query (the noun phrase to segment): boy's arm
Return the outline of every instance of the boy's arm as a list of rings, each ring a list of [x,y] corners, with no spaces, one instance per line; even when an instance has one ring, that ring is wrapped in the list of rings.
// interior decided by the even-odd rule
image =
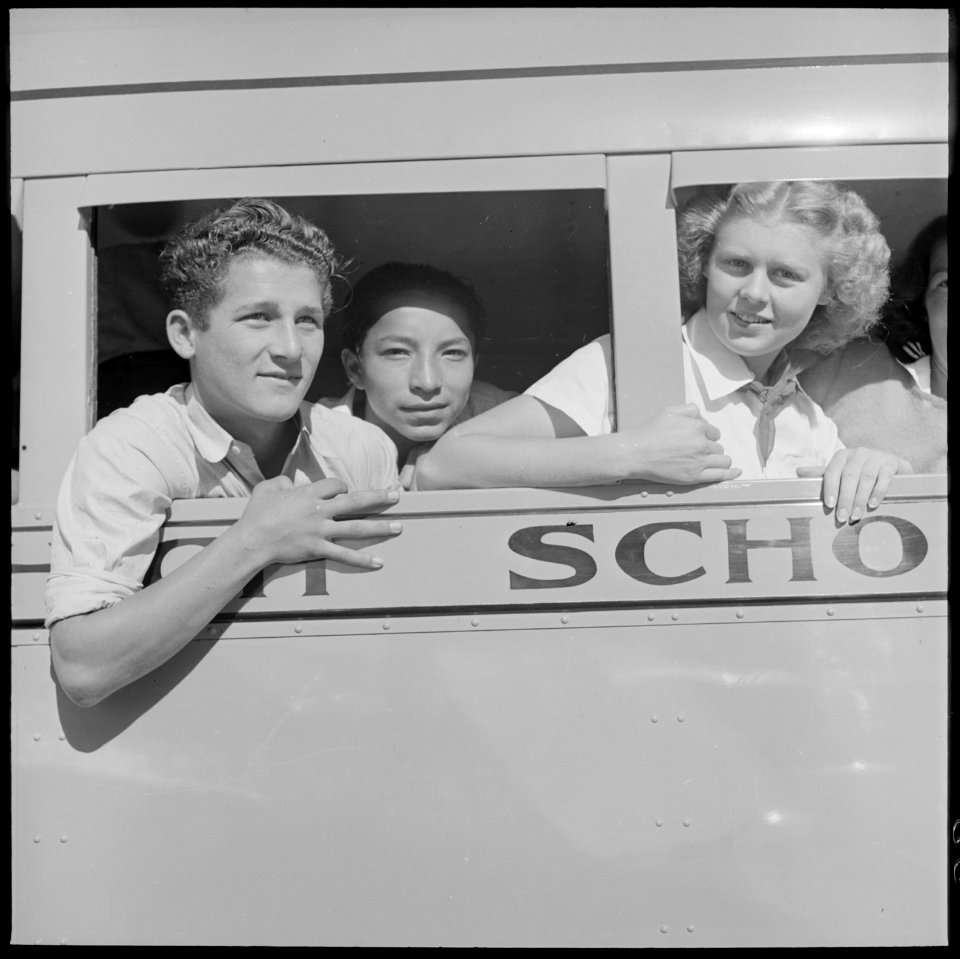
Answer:
[[[515,486],[558,487],[612,484],[627,479],[644,479],[657,482],[692,484],[735,479],[741,471],[729,468],[731,462],[717,441],[720,432],[706,422],[693,404],[666,409],[639,430],[589,437],[569,416],[530,395],[521,395],[450,430],[417,459],[414,489],[475,488]]]
[[[384,490],[347,493],[342,481],[330,479],[295,488],[287,477],[279,477],[257,484],[240,519],[193,558],[167,576],[112,606],[60,620],[51,626],[51,646],[55,673],[68,696],[80,706],[94,705],[113,692],[158,667],[194,638],[258,571],[274,563],[292,563],[320,559],[331,559],[372,570],[381,566],[379,559],[335,543],[341,538],[380,538],[398,534],[401,525],[387,520],[361,519],[337,520],[338,515],[372,512],[397,501],[398,493]]]

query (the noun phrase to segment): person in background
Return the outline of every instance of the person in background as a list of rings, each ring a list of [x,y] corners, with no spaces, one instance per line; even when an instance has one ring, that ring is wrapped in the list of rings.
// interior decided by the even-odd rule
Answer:
[[[885,342],[895,357],[911,374],[921,390],[947,400],[948,365],[947,360],[948,218],[944,215],[932,221],[920,231],[910,246],[905,261],[893,274],[890,297],[882,321],[887,331]]]
[[[893,274],[890,297],[877,333],[884,335],[884,343],[873,337],[856,339],[838,352],[801,374],[800,383],[836,423],[843,442],[867,445],[889,450],[910,461],[918,472],[945,472],[947,467],[947,295],[948,268],[947,215],[932,220],[916,235],[901,266]]]
[[[473,378],[486,319],[482,305],[471,285],[447,272],[422,264],[391,262],[371,270],[358,281],[348,307],[343,332],[342,363],[351,386],[344,396],[320,400],[328,408],[362,418],[380,427],[395,444],[402,482],[410,488],[415,461],[422,451],[454,425],[475,416],[517,395]]]
[[[891,454],[867,448],[845,449],[835,426],[797,385],[797,373],[819,353],[837,348],[872,325],[887,294],[889,250],[874,216],[855,192],[825,181],[747,183],[704,192],[678,214],[678,233],[681,279],[689,296],[695,296],[701,307],[682,328],[686,406],[666,411],[644,430],[615,434],[610,336],[602,337],[573,354],[518,398],[452,430],[421,458],[417,473],[418,488],[499,485],[583,485],[637,478],[689,483],[723,479],[824,475],[822,497],[839,522],[855,522],[882,500],[893,474],[912,470],[909,463]]]
[[[379,429],[302,401],[323,352],[323,322],[331,306],[330,281],[340,262],[324,231],[267,200],[247,199],[202,217],[173,238],[163,251],[163,277],[172,308],[165,321],[171,346],[189,365],[191,381],[145,397],[99,421],[83,439],[64,476],[57,502],[46,602],[54,670],[67,696],[81,706],[93,705],[167,661],[201,631],[257,572],[272,564],[331,559],[369,571],[382,565],[377,557],[339,544],[340,539],[390,537],[399,532],[399,524],[382,519],[338,519],[341,515],[374,513],[397,501],[399,485],[393,447]],[[143,586],[173,499],[235,496],[249,501],[239,520],[170,574]]]

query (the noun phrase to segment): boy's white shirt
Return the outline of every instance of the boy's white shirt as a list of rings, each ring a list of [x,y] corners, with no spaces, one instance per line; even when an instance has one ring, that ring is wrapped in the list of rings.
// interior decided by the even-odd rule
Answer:
[[[203,407],[192,386],[180,383],[163,394],[149,395],[99,421],[81,441],[61,484],[52,539],[51,570],[46,584],[47,628],[62,619],[113,605],[140,590],[159,541],[159,532],[173,500],[188,498],[246,498],[263,478],[251,448],[226,432]],[[299,432],[281,472],[297,486],[331,477],[342,479],[349,489],[399,489],[395,447],[382,431],[367,423],[303,401],[299,411]]]
[[[785,402],[775,418],[775,444],[765,466],[761,463],[755,431],[761,407],[758,396],[742,388],[755,379],[745,362],[717,339],[701,309],[682,327],[685,400],[698,406],[705,419],[721,430],[720,442],[736,467],[743,471],[739,479],[796,478],[798,466],[826,466],[836,452],[843,449],[835,424],[802,389]],[[575,352],[525,392],[569,415],[589,436],[613,432],[615,420],[612,381],[612,355],[609,335],[605,335]]]

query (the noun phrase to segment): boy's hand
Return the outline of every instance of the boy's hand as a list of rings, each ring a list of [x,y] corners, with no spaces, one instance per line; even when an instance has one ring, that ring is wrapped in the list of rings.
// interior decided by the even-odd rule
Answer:
[[[257,484],[241,517],[230,532],[239,538],[244,548],[256,556],[261,568],[278,563],[294,563],[320,559],[329,559],[364,568],[379,568],[383,563],[379,558],[338,544],[334,540],[394,537],[403,529],[399,522],[385,519],[336,519],[344,515],[376,512],[398,501],[400,495],[394,490],[358,491],[348,493],[343,482],[337,479],[326,479],[295,488],[290,478],[279,476]]]
[[[630,443],[626,476],[665,483],[696,484],[736,479],[743,471],[732,467],[732,461],[719,442],[720,431],[703,418],[698,407],[692,403],[667,408],[640,429],[616,434]]]
[[[905,460],[891,453],[864,448],[855,448],[838,451],[833,457],[827,467],[798,467],[797,476],[808,477],[823,475],[822,498],[826,508],[831,509],[836,505],[836,521],[842,524],[848,521],[852,524],[858,522],[868,510],[876,509],[886,494],[893,476],[897,474],[908,474],[913,472],[912,466]]]

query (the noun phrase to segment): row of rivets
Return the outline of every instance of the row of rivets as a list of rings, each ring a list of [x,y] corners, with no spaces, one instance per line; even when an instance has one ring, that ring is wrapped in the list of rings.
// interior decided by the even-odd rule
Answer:
[[[669,925],[664,924],[659,927],[662,934],[665,934],[669,932]],[[695,930],[695,926],[692,924],[688,924],[686,927],[686,931],[689,933],[693,933]]]
[[[738,609],[735,614],[737,619],[742,619],[746,616],[744,610]],[[560,616],[560,622],[565,625],[571,621],[568,615]],[[675,611],[671,613],[671,620],[677,622],[680,618],[679,612]],[[294,632],[299,635],[303,633],[303,626],[298,624],[294,628]],[[831,607],[826,607],[826,615],[835,616],[835,609]],[[211,636],[218,632],[216,626],[210,626],[207,631]],[[656,619],[655,614],[648,612],[647,621],[653,623]],[[382,624],[382,630],[391,630],[391,623],[387,621]],[[479,626],[479,619],[475,618],[470,620],[472,628]],[[32,635],[33,641],[38,641],[42,638],[42,634],[38,632]],[[919,613],[925,612],[923,604],[918,604],[915,609]],[[645,491],[640,495],[646,495]]]
[[[656,724],[660,722],[660,718],[657,714],[653,714],[650,719],[651,723]],[[676,718],[677,722],[682,723],[685,721],[685,714],[678,714]]]
[[[38,844],[42,842],[42,837],[39,833],[33,837],[33,843]],[[61,835],[59,841],[63,844],[67,843],[70,838],[66,835]]]

